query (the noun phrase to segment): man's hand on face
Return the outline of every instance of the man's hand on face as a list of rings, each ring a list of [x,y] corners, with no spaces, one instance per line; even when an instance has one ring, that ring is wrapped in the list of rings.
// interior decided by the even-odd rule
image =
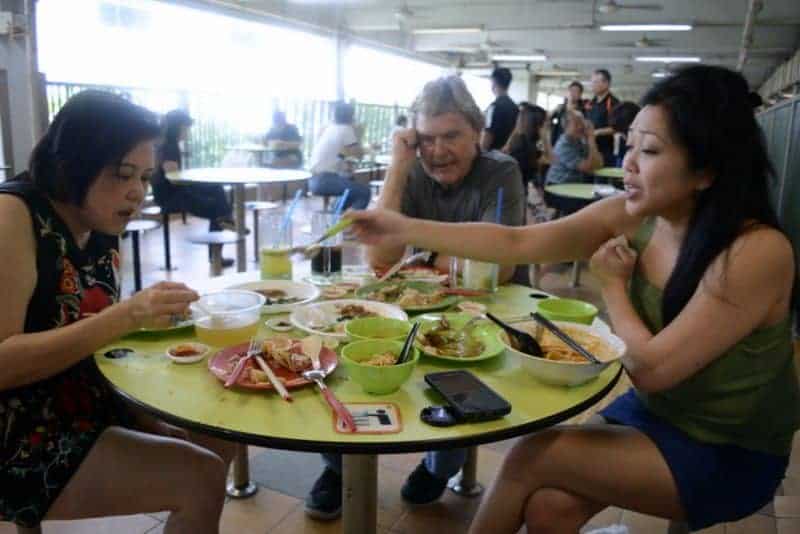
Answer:
[[[393,137],[392,154],[392,165],[406,169],[410,169],[416,160],[417,155],[418,141],[416,131],[410,127],[397,132]]]

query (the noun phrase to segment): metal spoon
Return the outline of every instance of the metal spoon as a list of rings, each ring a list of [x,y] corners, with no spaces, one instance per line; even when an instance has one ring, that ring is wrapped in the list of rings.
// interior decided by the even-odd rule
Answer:
[[[543,357],[544,353],[541,347],[534,337],[527,333],[512,327],[487,311],[486,317],[505,330],[509,336],[512,346],[516,346],[522,352],[537,357]]]
[[[338,399],[332,391],[325,385],[324,380],[326,372],[321,369],[313,369],[302,372],[302,375],[305,379],[316,383],[326,401],[336,414],[338,418],[342,421],[345,429],[350,432],[356,432],[356,425],[350,412]]]

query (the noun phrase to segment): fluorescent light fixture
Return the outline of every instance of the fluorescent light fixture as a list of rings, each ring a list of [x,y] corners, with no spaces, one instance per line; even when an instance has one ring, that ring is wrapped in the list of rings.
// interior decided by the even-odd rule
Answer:
[[[494,55],[490,58],[494,61],[521,62],[539,62],[547,60],[547,56],[543,55]]]
[[[653,78],[664,78],[668,76],[668,73],[664,72],[656,72],[652,73],[652,75]]]
[[[668,56],[640,56],[635,58],[635,60],[641,62],[649,62],[672,63],[697,63],[701,61],[701,57],[680,56],[676,56],[672,57]]]
[[[683,24],[615,24],[611,25],[600,25],[600,31],[623,31],[646,32],[686,31],[689,31],[693,29],[693,25]]]
[[[439,28],[416,28],[412,30],[412,33],[417,34],[452,34],[475,33],[479,33],[484,30],[480,27],[443,27]]]
[[[576,70],[544,70],[540,71],[535,71],[531,73],[535,75],[541,77],[570,77],[572,78],[580,76],[582,73]]]

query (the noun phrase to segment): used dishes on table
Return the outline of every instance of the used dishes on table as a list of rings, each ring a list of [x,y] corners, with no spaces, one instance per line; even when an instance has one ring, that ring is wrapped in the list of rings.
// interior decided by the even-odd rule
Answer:
[[[234,285],[230,288],[254,291],[264,296],[266,300],[261,313],[275,314],[280,313],[288,313],[297,306],[312,302],[320,296],[320,289],[311,284],[295,282],[288,280],[265,280]]]
[[[435,283],[442,283],[447,281],[448,275],[433,267],[425,265],[409,265],[403,267],[388,280],[393,281],[401,280],[406,281],[413,281]],[[376,271],[376,276],[381,277],[385,271]]]
[[[413,348],[410,359],[402,364],[389,364],[389,359],[397,359],[403,347],[403,341],[387,340],[364,340],[354,342],[344,346],[341,352],[342,362],[351,379],[362,386],[365,392],[378,395],[391,393],[399,389],[402,384],[408,380],[419,358],[419,352]]]
[[[494,357],[502,353],[504,349],[503,344],[497,339],[498,327],[486,321],[475,322],[465,330],[461,329],[474,317],[464,313],[449,313],[438,315],[424,315],[418,319],[423,323],[414,344],[426,355],[437,358],[455,361],[474,361],[483,360]]]
[[[341,339],[345,339],[347,335],[344,330],[346,321],[361,317],[379,316],[403,320],[409,319],[405,312],[396,306],[384,303],[357,299],[343,299],[339,300],[326,301],[309,304],[295,309],[290,316],[291,323],[300,329],[313,334]]]
[[[543,382],[558,385],[574,386],[582,384],[594,378],[610,365],[619,360],[624,355],[626,348],[624,341],[609,331],[577,323],[559,322],[555,323],[578,343],[587,348],[603,363],[594,365],[578,355],[549,332],[542,332],[537,322],[531,321],[513,325],[537,338],[545,353],[545,358],[535,357],[522,352],[511,346],[505,333],[499,331],[498,338],[510,352],[519,356],[523,367],[532,375]]]
[[[422,282],[396,282],[388,281],[362,287],[355,292],[357,297],[394,304],[406,310],[413,311],[425,311],[449,307],[457,302],[458,297],[446,294],[441,285]]]
[[[299,387],[310,382],[301,376],[303,371],[311,368],[312,364],[309,356],[303,353],[303,346],[300,339],[278,336],[264,340],[260,354],[281,382],[288,388]],[[224,349],[215,354],[209,361],[209,371],[220,380],[224,382],[233,370],[240,359],[246,355],[249,344],[246,343]],[[269,389],[273,388],[266,375],[251,358],[245,364],[245,368],[237,380],[236,385],[243,388],[252,389]],[[322,346],[319,355],[322,370],[328,373],[335,369],[338,362],[336,354],[332,349]]]
[[[175,363],[184,364],[197,362],[201,360],[205,357],[209,350],[209,346],[199,343],[187,342],[170,346],[165,353],[167,357]]]
[[[282,332],[286,332],[291,330],[295,327],[288,321],[290,320],[283,318],[273,318],[266,321],[265,323],[267,327],[275,331]]]

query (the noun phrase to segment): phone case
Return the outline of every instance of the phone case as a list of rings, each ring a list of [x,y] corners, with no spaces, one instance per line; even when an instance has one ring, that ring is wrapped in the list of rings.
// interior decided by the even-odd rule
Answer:
[[[434,389],[445,398],[460,421],[467,422],[485,421],[502,417],[511,412],[512,407],[505,399],[471,373],[461,370],[425,374],[425,381]],[[446,385],[442,381],[445,377],[450,378],[455,376],[464,383],[464,387],[458,390]],[[475,405],[476,400],[480,402],[480,406]],[[472,398],[468,397],[472,392]]]

